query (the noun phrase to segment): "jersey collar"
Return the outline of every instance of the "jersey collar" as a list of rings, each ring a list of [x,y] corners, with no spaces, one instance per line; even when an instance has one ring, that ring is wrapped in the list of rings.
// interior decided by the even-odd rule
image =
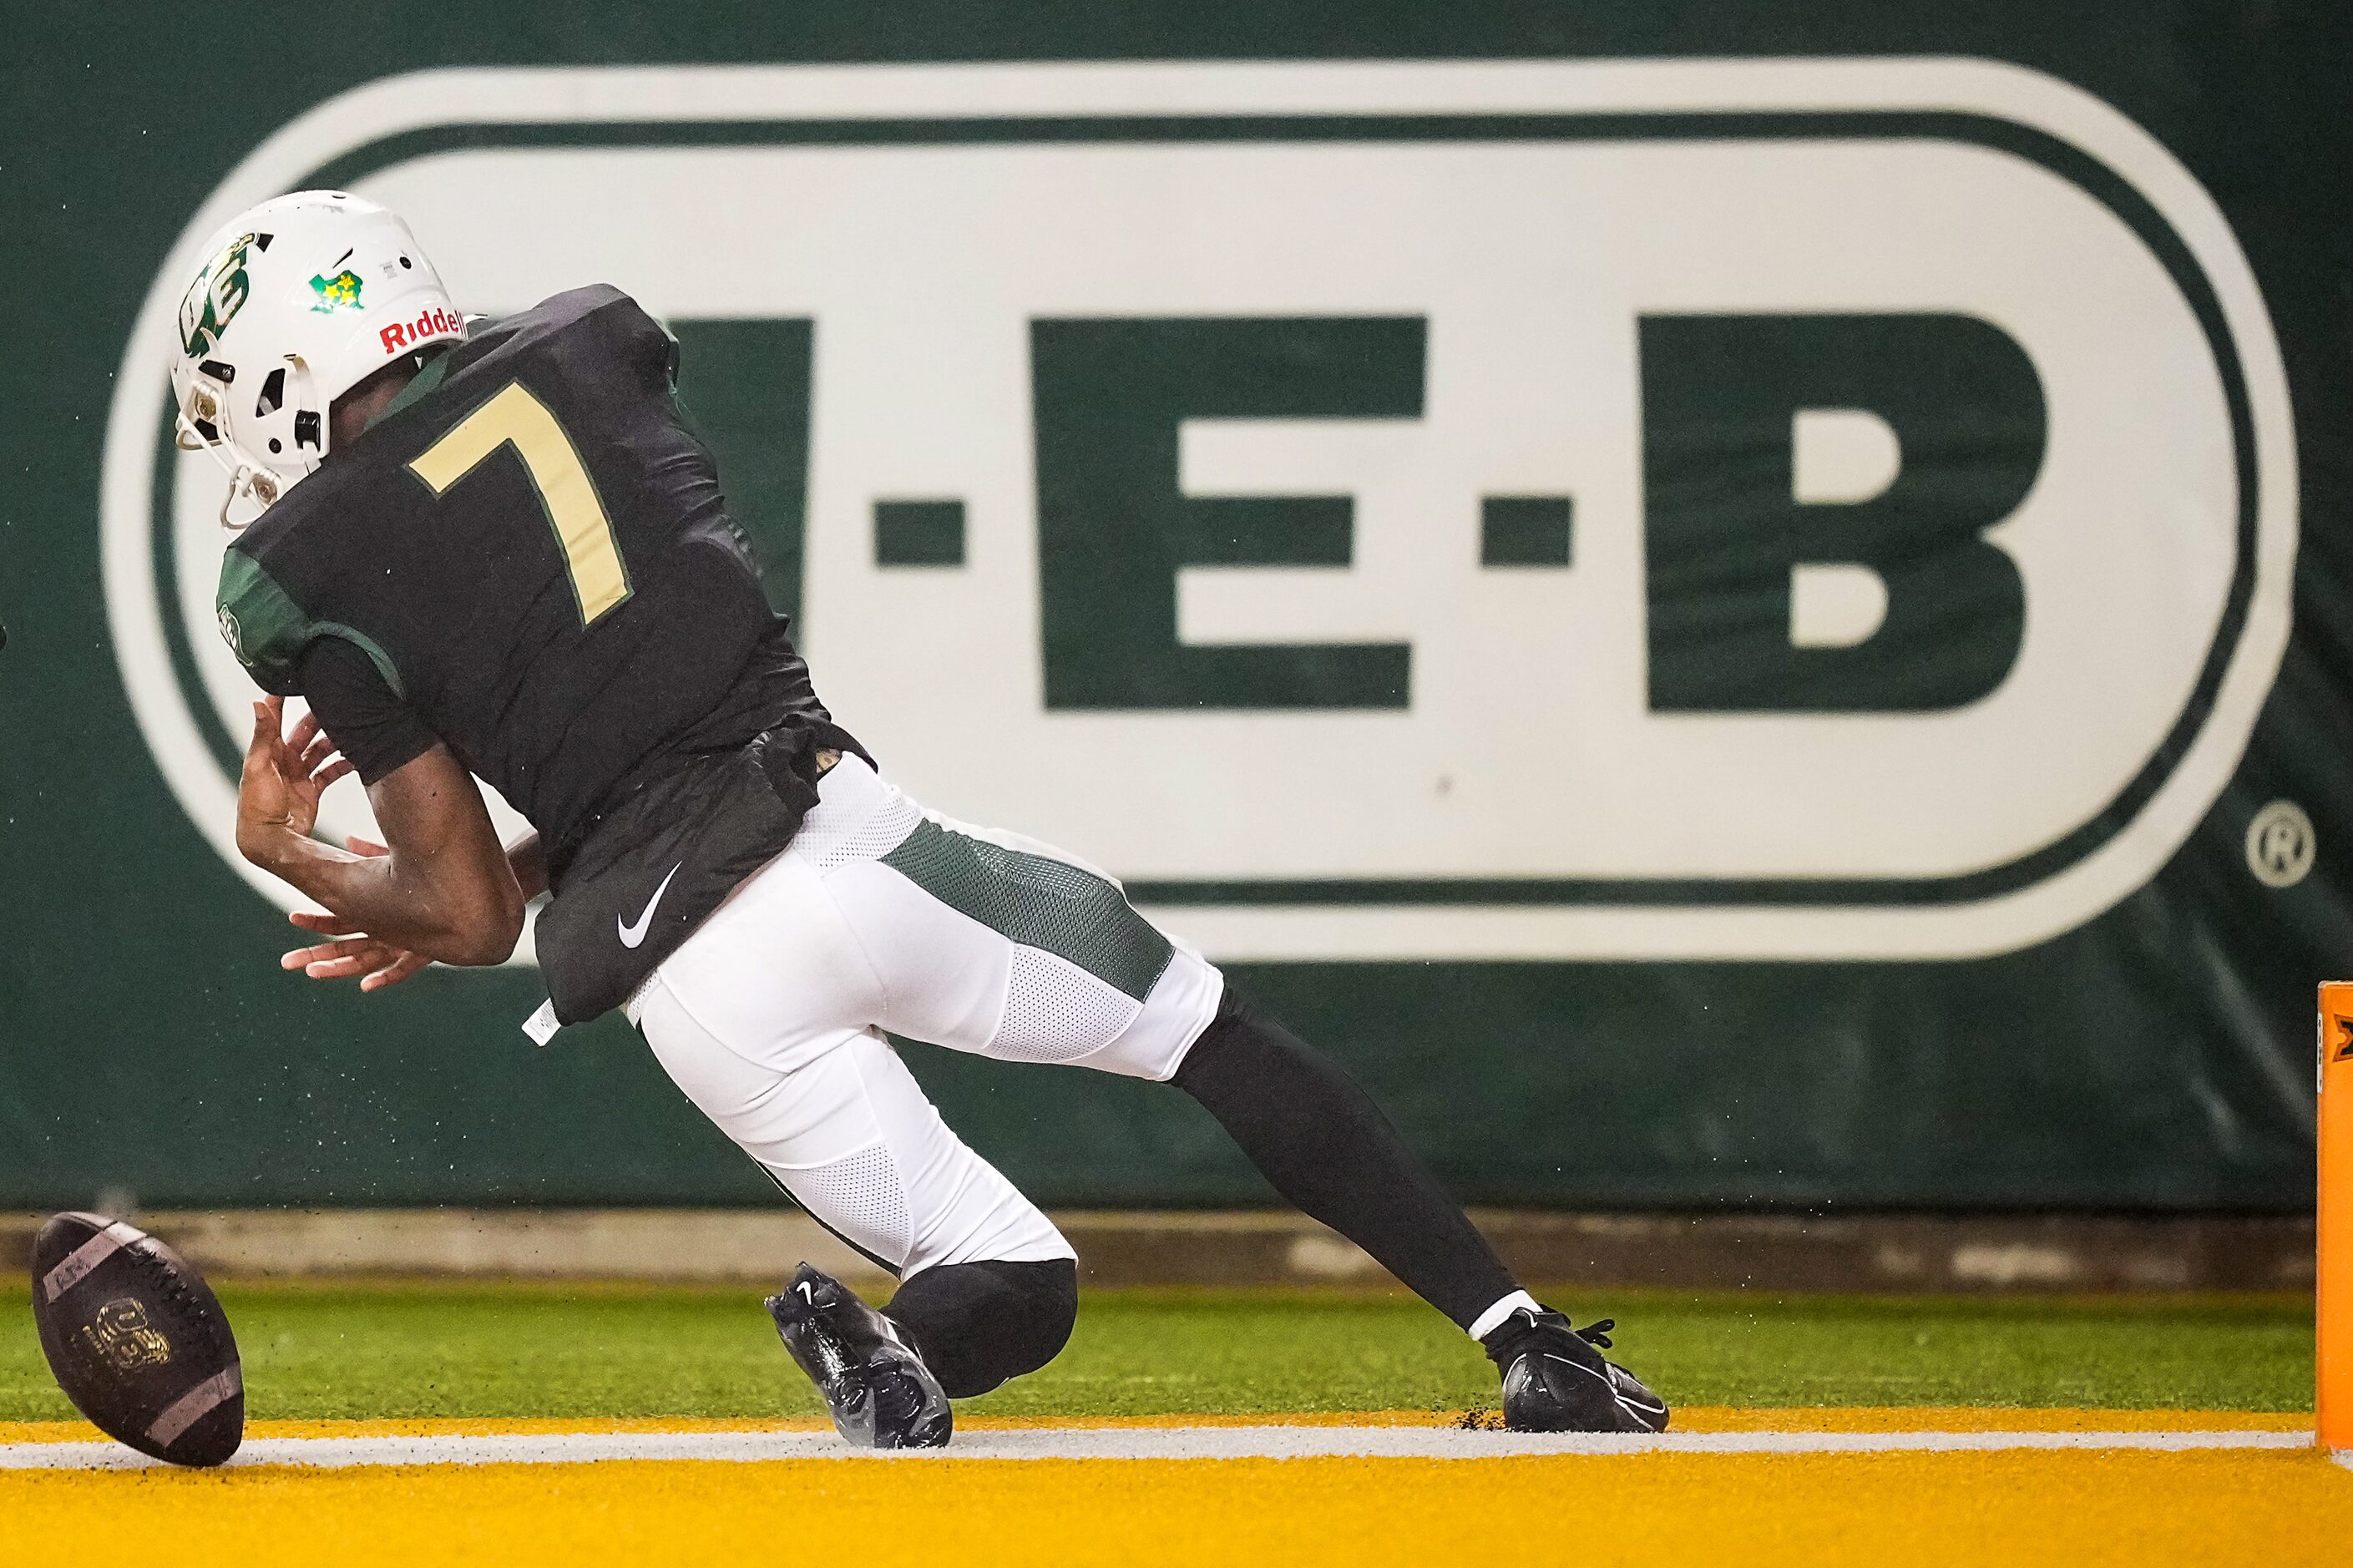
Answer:
[[[403,388],[363,429],[367,430],[419,401],[437,388],[448,374],[449,355],[447,348],[434,355]]]

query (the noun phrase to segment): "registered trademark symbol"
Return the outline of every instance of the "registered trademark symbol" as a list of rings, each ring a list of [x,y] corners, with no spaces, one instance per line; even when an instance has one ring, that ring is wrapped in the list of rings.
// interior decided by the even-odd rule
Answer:
[[[2310,871],[2316,854],[2316,833],[2307,813],[2295,803],[2283,799],[2271,802],[2257,812],[2248,826],[2243,846],[2250,872],[2261,882],[2273,889],[2285,889],[2299,883]]]

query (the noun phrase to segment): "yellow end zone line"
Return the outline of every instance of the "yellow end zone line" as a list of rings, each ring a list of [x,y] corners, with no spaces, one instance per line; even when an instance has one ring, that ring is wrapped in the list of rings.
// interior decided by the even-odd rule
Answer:
[[[1200,1568],[1203,1563],[1738,1563],[1743,1568],[1820,1568],[1850,1563],[1952,1568],[2036,1563],[2188,1568],[2258,1559],[2269,1568],[2340,1568],[2353,1529],[2353,1479],[2306,1447],[2261,1451],[2076,1451],[1653,1454],[1610,1459],[1496,1458],[1484,1464],[1321,1458],[1098,1462],[1036,1458],[1021,1463],[858,1462],[415,1465],[325,1468],[280,1464],[195,1474],[0,1471],[0,1559],[37,1563],[133,1557],[165,1540],[199,1561],[399,1568],[460,1561],[488,1568],[773,1567],[779,1555],[864,1558],[913,1532],[947,1549],[960,1568]],[[1389,1436],[1473,1437],[1405,1427]]]

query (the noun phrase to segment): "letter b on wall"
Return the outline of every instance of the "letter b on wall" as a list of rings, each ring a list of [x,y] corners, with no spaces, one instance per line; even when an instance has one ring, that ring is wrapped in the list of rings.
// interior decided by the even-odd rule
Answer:
[[[2018,509],[2042,466],[2046,433],[2044,396],[2031,363],[2010,336],[1979,318],[1941,314],[1826,315],[1646,315],[1641,321],[1650,708],[1664,711],[1911,711],[1957,708],[1991,693],[2012,668],[2023,642],[2025,608],[2021,578],[2010,556],[1982,536]],[[1799,484],[1799,416],[1832,410],[1870,416],[1895,438],[1895,470],[1854,499],[1820,500]],[[1803,635],[1793,608],[1793,584],[1804,567],[1866,568],[1884,588],[1883,612],[1867,633],[1827,647]]]

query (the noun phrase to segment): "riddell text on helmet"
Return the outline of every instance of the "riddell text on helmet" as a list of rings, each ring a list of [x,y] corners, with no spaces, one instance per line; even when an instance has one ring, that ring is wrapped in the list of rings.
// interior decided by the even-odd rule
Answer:
[[[436,305],[411,321],[389,323],[381,329],[379,335],[385,353],[391,353],[433,337],[462,331],[462,321],[456,311]]]

